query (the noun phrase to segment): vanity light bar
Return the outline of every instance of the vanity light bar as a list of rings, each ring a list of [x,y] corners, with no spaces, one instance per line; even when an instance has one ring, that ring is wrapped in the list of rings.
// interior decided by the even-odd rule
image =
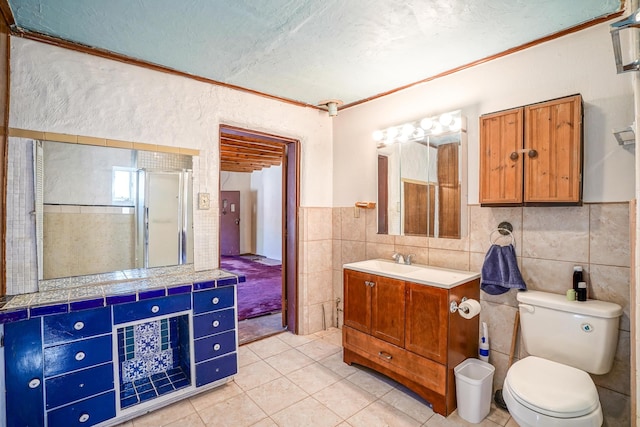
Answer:
[[[457,110],[430,117],[426,117],[420,120],[409,122],[374,131],[372,135],[373,140],[383,145],[390,145],[394,143],[421,140],[426,136],[434,135],[435,136],[464,130],[465,124],[460,110]]]

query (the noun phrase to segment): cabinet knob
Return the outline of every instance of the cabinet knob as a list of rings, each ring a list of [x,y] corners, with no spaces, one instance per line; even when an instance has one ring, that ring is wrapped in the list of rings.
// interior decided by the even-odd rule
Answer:
[[[537,150],[533,149],[530,149],[527,154],[529,158],[533,158],[537,157],[538,153]]]
[[[75,328],[74,329],[78,331],[83,329],[85,325],[84,322],[80,321],[76,322],[73,327]]]
[[[519,157],[519,156],[518,152],[515,151],[510,154],[509,158],[514,161],[518,159]]]
[[[76,361],[82,361],[85,357],[86,356],[84,352],[80,351],[81,352],[76,353],[75,358]]]
[[[38,378],[34,378],[28,383],[28,387],[32,389],[38,388],[40,386],[41,382],[42,381]]]
[[[220,323],[218,320],[214,320],[216,321],[213,321],[212,326],[214,327],[218,327]]]
[[[88,413],[85,413],[81,414],[78,420],[80,423],[84,423],[88,421],[90,417]]]
[[[158,313],[160,309],[159,306],[155,305],[151,308],[152,313]]]
[[[218,297],[214,297],[212,300],[212,303],[215,305],[219,303],[219,299]]]
[[[221,346],[220,344],[216,343],[213,347],[214,350],[216,351],[220,350]]]

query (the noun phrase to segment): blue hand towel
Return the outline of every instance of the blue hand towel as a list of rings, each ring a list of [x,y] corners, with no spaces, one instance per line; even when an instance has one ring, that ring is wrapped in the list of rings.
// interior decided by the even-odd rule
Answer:
[[[504,246],[493,244],[489,249],[485,257],[481,273],[481,289],[487,293],[493,295],[503,294],[513,288],[522,290],[526,290],[526,285],[523,280],[518,267],[514,248],[511,244]]]

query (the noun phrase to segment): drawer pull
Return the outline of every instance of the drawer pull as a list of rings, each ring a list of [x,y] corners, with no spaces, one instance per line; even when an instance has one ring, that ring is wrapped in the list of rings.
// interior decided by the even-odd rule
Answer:
[[[41,382],[42,381],[38,378],[33,378],[28,384],[29,388],[34,389],[40,386]]]
[[[159,306],[155,305],[151,308],[152,313],[158,313],[160,309]]]
[[[212,326],[217,328],[220,324],[221,323],[217,320],[215,320],[214,322],[213,320]]]
[[[84,352],[80,351],[81,352],[76,353],[75,358],[76,361],[82,361],[85,357],[86,356]]]
[[[219,302],[220,301],[218,297],[215,297],[212,299],[212,303],[215,305],[217,305]]]
[[[216,351],[220,350],[221,346],[220,344],[216,343],[213,347],[214,351]]]
[[[73,326],[76,331],[79,331],[83,329],[85,325],[84,322],[80,321],[77,322],[73,325],[75,326]]]
[[[392,360],[392,355],[386,352],[382,351],[381,350],[378,354],[378,356],[386,360]]]
[[[78,420],[80,423],[84,423],[88,421],[90,417],[88,413],[85,413],[81,414]]]

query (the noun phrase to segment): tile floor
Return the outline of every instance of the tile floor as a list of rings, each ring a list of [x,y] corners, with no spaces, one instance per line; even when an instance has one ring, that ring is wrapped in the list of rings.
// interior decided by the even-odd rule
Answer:
[[[384,376],[356,365],[348,366],[341,361],[341,330],[333,328],[311,335],[299,336],[286,332],[241,346],[239,350],[240,369],[235,379],[225,385],[124,423],[118,427],[204,427],[241,427],[245,426],[268,427],[274,426],[287,427],[375,427],[379,426],[400,427],[408,426],[437,427],[472,426],[491,427],[518,427],[506,412],[493,406],[488,416],[481,424],[472,424],[461,419],[455,411],[447,419],[433,412],[424,402],[400,385]]]

